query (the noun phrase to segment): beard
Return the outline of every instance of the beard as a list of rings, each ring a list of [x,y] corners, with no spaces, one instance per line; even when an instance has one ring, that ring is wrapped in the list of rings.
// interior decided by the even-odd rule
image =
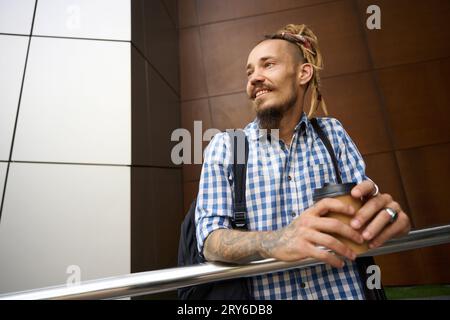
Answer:
[[[262,110],[257,111],[257,119],[259,124],[259,128],[268,130],[273,129],[279,129],[280,124],[281,120],[283,117],[284,113],[282,109],[278,107],[269,107]]]
[[[273,129],[280,129],[280,125],[281,121],[286,113],[295,106],[298,98],[296,94],[294,94],[286,101],[279,104],[269,106],[262,109],[258,109],[259,104],[256,102],[254,102],[254,107],[256,111],[257,120],[260,128],[268,130]]]

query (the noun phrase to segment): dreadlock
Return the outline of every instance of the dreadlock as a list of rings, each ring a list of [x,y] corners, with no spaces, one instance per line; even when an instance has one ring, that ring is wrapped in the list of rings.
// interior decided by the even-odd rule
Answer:
[[[313,117],[317,110],[321,107],[326,116],[328,114],[327,109],[321,93],[319,72],[323,67],[322,55],[318,45],[318,40],[316,36],[310,28],[303,24],[299,25],[292,24],[288,24],[274,34],[265,36],[266,39],[280,39],[288,41],[296,45],[300,50],[303,57],[304,61],[312,65],[314,70],[312,79],[308,84],[307,90],[310,87],[312,91],[311,94],[311,102],[310,109],[308,113],[308,118]]]

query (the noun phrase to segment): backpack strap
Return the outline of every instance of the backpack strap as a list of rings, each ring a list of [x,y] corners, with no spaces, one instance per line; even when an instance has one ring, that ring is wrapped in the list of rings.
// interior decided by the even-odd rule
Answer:
[[[313,127],[327,149],[332,161],[337,179],[338,184],[342,184],[342,181],[338,164],[334,151],[330,142],[327,136],[319,125],[317,121],[317,118],[312,118],[310,121]]]
[[[246,192],[246,172],[248,159],[249,147],[248,140],[243,130],[236,130],[233,132],[227,131],[231,138],[233,154],[233,167],[234,191],[233,212],[232,225],[234,229],[240,229],[247,230],[247,212],[245,190]],[[242,148],[242,142],[244,142],[244,148],[245,152],[243,156],[241,152]]]

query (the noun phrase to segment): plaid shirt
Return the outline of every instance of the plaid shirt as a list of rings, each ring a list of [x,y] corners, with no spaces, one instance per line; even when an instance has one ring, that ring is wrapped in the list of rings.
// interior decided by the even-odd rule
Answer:
[[[271,143],[255,121],[247,125],[244,131],[249,140],[249,152],[246,185],[246,199],[248,214],[247,222],[249,230],[256,231],[276,230],[284,227],[313,204],[313,191],[327,183],[337,183],[331,159],[326,148],[318,136],[304,113],[296,128],[289,148],[280,140]],[[285,271],[251,277],[251,291],[255,299],[364,299],[362,285],[354,262],[347,261],[343,269],[337,269],[327,265],[320,265],[312,267]],[[231,228],[230,219],[233,213],[233,196],[230,180],[232,176],[231,141],[228,133],[218,133],[212,140],[205,151],[205,157],[200,180],[196,211],[196,218],[198,249],[202,252],[205,239],[213,231],[220,228]],[[330,140],[339,163],[343,183],[350,182],[360,182],[365,179],[365,165],[359,151],[338,120],[331,118],[319,118],[318,122]]]

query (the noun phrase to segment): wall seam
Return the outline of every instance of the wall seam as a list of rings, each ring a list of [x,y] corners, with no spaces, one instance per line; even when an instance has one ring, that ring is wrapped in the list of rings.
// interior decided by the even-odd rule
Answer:
[[[180,101],[180,95],[176,90],[166,79],[156,68],[147,58],[143,53],[134,43],[130,42],[132,47],[137,51],[140,55],[151,67],[158,75],[161,79],[173,92],[178,98]]]
[[[203,39],[200,26],[197,28],[199,39],[199,43],[201,55],[201,59],[203,70],[203,74],[206,87],[207,94],[210,122],[213,127],[215,127],[214,120],[213,120],[211,103],[210,96],[210,91],[206,75],[207,73],[206,69],[206,65],[203,52],[204,52],[203,47]],[[196,8],[198,14],[198,1],[196,1]]]
[[[15,139],[15,137],[20,109],[21,100],[22,96],[25,77],[28,60],[29,53],[32,36],[33,31],[37,5],[38,5],[38,0],[36,0],[33,14],[28,42],[27,50],[25,60],[19,96],[17,107],[16,117],[13,130],[13,135],[12,135],[9,159],[6,170],[5,177],[4,186],[0,206],[0,225],[1,221],[7,185],[13,150]]]
[[[172,17],[168,8],[164,0],[160,0],[160,2],[164,8],[165,11],[169,18],[169,19],[176,29],[178,29],[177,24],[176,17]],[[176,5],[176,15],[178,12],[178,1],[175,1]]]

